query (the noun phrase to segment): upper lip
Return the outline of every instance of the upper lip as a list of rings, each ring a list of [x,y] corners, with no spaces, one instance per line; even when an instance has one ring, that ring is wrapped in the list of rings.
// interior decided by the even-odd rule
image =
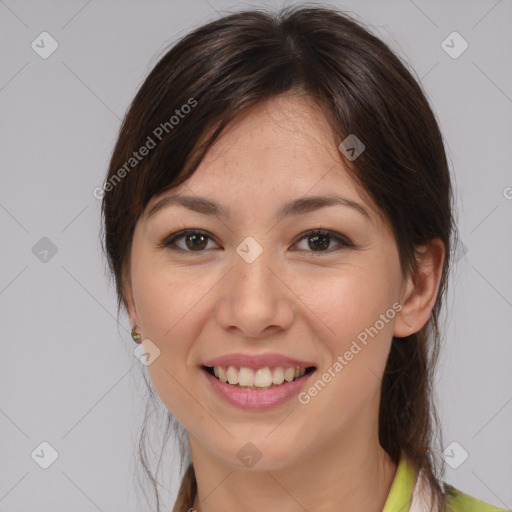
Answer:
[[[315,366],[314,362],[300,360],[276,353],[269,353],[253,355],[240,353],[234,353],[217,357],[204,362],[203,365],[211,367],[218,366],[223,366],[246,367],[256,369],[267,367],[274,367],[278,366],[285,367],[298,367],[305,368]]]

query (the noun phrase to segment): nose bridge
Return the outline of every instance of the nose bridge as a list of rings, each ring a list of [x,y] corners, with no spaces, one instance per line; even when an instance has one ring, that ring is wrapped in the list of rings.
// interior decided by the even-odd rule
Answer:
[[[271,249],[262,245],[254,237],[246,237],[239,245],[236,249],[237,256],[235,257],[232,281],[232,293],[236,294],[238,301],[253,302],[264,300],[264,304],[269,305],[274,300],[275,288],[275,283],[271,283],[274,277],[270,269],[275,266]]]
[[[290,301],[290,295],[285,287],[276,276],[279,270],[273,249],[263,247],[254,237],[247,237],[237,246],[234,261],[234,266],[229,274],[228,281],[223,289],[220,306],[218,310],[218,319],[224,328],[232,328],[236,326],[244,336],[257,336],[269,326],[288,327],[293,317]]]
[[[254,294],[262,292],[268,293],[271,287],[270,282],[272,274],[269,269],[276,264],[273,265],[271,252],[268,248],[259,250],[249,242],[243,242],[237,249],[237,256],[234,263],[235,283],[243,290],[248,290],[253,292]]]

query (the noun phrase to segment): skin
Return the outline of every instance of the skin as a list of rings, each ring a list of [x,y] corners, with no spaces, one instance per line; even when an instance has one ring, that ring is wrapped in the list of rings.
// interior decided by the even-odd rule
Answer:
[[[397,468],[378,442],[378,417],[380,384],[393,336],[404,337],[424,327],[437,296],[444,251],[443,244],[437,239],[428,246],[420,263],[421,275],[416,280],[402,276],[396,245],[389,226],[365,195],[350,178],[337,151],[338,144],[317,106],[308,97],[288,94],[262,104],[237,119],[211,149],[193,176],[178,188],[153,198],[135,228],[125,302],[133,325],[160,349],[160,355],[147,369],[162,401],[187,430],[199,491],[193,507],[201,511],[329,511],[382,511]],[[396,302],[403,307],[333,379],[305,406],[294,398],[267,411],[243,411],[217,397],[201,373],[200,365],[207,359],[234,352],[257,353],[276,352],[316,363],[318,377],[346,352],[358,334],[375,323]],[[276,222],[276,212],[283,203],[308,195],[325,195],[334,193],[357,202],[367,210],[369,218],[346,206],[330,206]],[[149,218],[146,212],[162,197],[175,194],[206,197],[232,210],[232,218],[197,213],[176,205],[165,207]],[[182,228],[201,229],[211,235],[201,253],[187,247],[185,236],[175,243],[188,252],[181,253],[157,245]],[[318,250],[302,233],[322,227],[349,239],[354,247],[341,246],[334,237],[320,239],[328,248]],[[238,245],[250,235],[264,250],[253,263],[248,263],[235,252]],[[249,441],[261,452],[261,458],[251,469],[244,466],[236,454]]]

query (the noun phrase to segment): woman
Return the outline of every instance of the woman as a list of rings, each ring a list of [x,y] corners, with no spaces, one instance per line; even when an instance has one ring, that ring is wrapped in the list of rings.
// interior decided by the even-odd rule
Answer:
[[[156,65],[139,90],[125,118],[110,162],[103,201],[106,255],[116,282],[119,309],[124,305],[153,385],[162,401],[186,432],[191,461],[182,481],[174,511],[263,510],[299,511],[498,510],[442,483],[435,443],[438,424],[432,398],[432,378],[441,336],[437,322],[446,287],[454,229],[450,178],[442,138],[434,115],[417,81],[387,46],[352,18],[330,9],[294,7],[275,15],[261,11],[239,12],[201,27],[179,41]]]

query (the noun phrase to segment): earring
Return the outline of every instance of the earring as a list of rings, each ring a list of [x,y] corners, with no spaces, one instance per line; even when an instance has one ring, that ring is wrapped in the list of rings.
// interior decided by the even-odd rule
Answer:
[[[141,334],[136,332],[137,326],[136,324],[132,329],[131,334],[132,338],[135,343],[140,344],[141,342]]]

